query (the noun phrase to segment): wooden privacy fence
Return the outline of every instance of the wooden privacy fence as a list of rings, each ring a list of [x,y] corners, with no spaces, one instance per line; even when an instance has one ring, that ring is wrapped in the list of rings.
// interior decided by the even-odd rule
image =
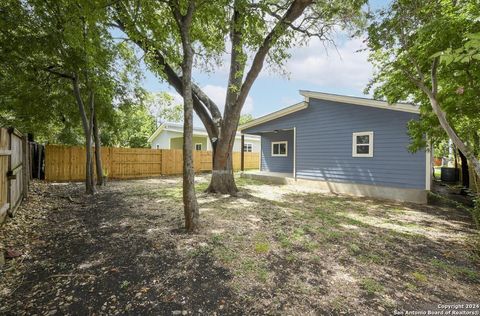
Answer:
[[[30,147],[27,137],[22,134],[17,130],[13,128],[0,128],[0,223],[3,223],[7,214],[13,216],[17,208],[20,204],[23,198],[27,195],[28,189],[28,183],[30,179],[30,169],[29,156]]]
[[[129,179],[155,177],[166,175],[174,175],[182,173],[183,161],[183,155],[182,150],[170,149],[119,148],[108,147],[102,147],[101,150],[104,173],[111,179]],[[85,179],[85,147],[73,147],[58,145],[47,145],[45,151],[45,179],[48,181],[81,181]],[[194,151],[194,167],[196,172],[202,172],[211,171],[212,167],[212,152],[208,151]],[[244,153],[244,169],[258,169],[259,165],[259,153]],[[241,166],[241,152],[233,152],[233,164],[234,170],[240,170]]]

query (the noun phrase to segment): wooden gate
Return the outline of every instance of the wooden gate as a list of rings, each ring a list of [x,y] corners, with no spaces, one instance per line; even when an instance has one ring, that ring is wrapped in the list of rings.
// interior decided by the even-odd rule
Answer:
[[[24,196],[26,196],[28,189],[29,176],[28,150],[29,152],[28,140],[17,130],[13,128],[0,128],[0,224],[4,221],[7,214],[12,216],[20,204]]]

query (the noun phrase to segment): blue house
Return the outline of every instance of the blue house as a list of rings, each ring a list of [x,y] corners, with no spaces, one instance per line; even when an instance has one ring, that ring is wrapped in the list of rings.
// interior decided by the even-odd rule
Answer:
[[[431,182],[431,163],[430,150],[422,150],[411,154],[407,149],[410,140],[407,131],[407,122],[419,119],[419,108],[413,105],[402,103],[392,104],[382,101],[310,91],[299,91],[305,97],[304,101],[256,119],[240,127],[241,133],[261,136],[261,146],[260,173],[243,173],[244,177],[263,179],[285,183],[298,183],[340,193],[422,203],[426,203],[427,195]]]

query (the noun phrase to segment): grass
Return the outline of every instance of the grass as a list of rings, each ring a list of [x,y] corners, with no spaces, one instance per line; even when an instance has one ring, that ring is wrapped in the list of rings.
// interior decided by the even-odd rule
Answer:
[[[357,244],[353,243],[349,245],[349,252],[353,255],[355,256],[361,253],[361,249]]]
[[[433,259],[430,261],[432,266],[451,275],[462,276],[473,281],[480,281],[480,274],[472,269],[468,267],[460,266],[452,264],[449,263],[438,259]]]
[[[428,280],[427,276],[424,274],[416,271],[412,273],[412,277],[418,282],[422,283],[426,283]]]
[[[265,293],[275,292],[276,305],[270,302],[268,313],[273,314],[282,308],[285,314],[294,314],[299,310],[305,314],[309,313],[303,302],[309,302],[319,310],[339,310],[362,314],[378,314],[377,304],[385,308],[395,303],[387,294],[400,292],[402,296],[424,301],[453,297],[469,301],[479,272],[465,254],[450,258],[448,262],[441,260],[431,260],[433,254],[440,257],[448,250],[459,245],[450,241],[455,234],[463,229],[462,218],[439,216],[438,206],[432,207],[348,197],[290,190],[285,186],[272,185],[249,179],[237,178],[237,185],[242,193],[237,197],[209,195],[199,195],[202,225],[199,234],[181,238],[192,240],[189,260],[195,260],[198,254],[215,256],[214,265],[224,267],[233,277],[227,284],[243,297],[249,297],[243,306],[261,306],[260,310],[264,311]],[[174,186],[155,188],[151,197],[170,197],[178,210],[175,221],[181,223],[181,184]],[[201,180],[196,183],[197,192],[203,191],[209,182]],[[374,302],[366,304],[361,295],[376,295]],[[447,274],[449,278],[437,277],[433,272]],[[419,248],[419,243],[429,248],[428,253]],[[208,245],[199,247],[195,240]],[[340,301],[346,306],[333,306]],[[435,293],[428,291],[433,288],[437,289]],[[141,198],[150,196],[142,193]]]
[[[366,263],[383,264],[387,258],[386,257],[376,253],[365,253],[359,255],[358,258],[360,261]]]
[[[120,284],[120,288],[123,289],[125,289],[129,287],[130,283],[130,281],[126,280],[125,280]]]
[[[371,278],[363,278],[361,281],[361,285],[362,289],[366,291],[369,295],[372,295],[379,294],[384,291],[384,288],[382,284]]]
[[[266,242],[259,242],[255,244],[254,248],[255,252],[259,254],[263,254],[268,253],[269,249],[270,249],[270,245]]]
[[[224,247],[220,247],[214,250],[214,254],[224,263],[230,263],[237,259],[238,257],[234,250]]]
[[[278,241],[279,241],[281,248],[287,249],[291,248],[291,247],[293,243],[287,234],[286,235],[283,231],[279,231],[276,236]]]

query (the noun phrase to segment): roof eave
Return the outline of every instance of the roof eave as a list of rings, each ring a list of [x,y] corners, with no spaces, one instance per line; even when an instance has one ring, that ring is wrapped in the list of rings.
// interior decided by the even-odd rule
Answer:
[[[282,117],[296,112],[307,108],[308,107],[308,103],[304,101],[303,101],[278,111],[262,116],[238,127],[238,130],[241,131],[267,122],[272,120],[277,119]]]
[[[161,124],[153,134],[148,138],[147,142],[149,143],[153,142],[153,141],[162,131],[165,127],[165,123],[164,123],[162,124]]]
[[[305,90],[299,90],[300,94],[305,97],[307,102],[309,98],[339,102],[357,105],[367,106],[372,107],[390,110],[406,112],[419,114],[420,112],[419,108],[413,104],[405,103],[395,103],[391,104],[385,101],[375,100],[357,97],[345,96]]]

